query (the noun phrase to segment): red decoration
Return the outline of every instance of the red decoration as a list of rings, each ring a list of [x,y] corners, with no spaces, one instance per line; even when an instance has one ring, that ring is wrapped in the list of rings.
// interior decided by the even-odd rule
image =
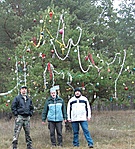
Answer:
[[[85,58],[86,62],[89,58],[87,55]]]
[[[127,85],[124,89],[127,90],[128,90],[128,89]]]
[[[63,29],[60,29],[59,32],[61,34],[63,34]]]
[[[8,106],[7,102],[6,105],[7,106]]]
[[[42,54],[42,59],[43,59],[47,56],[45,54]]]
[[[34,19],[33,22],[36,22],[36,19]]]
[[[32,39],[34,46],[36,46],[37,40],[36,36],[35,38],[34,36]]]
[[[52,19],[53,13],[54,12],[50,12],[49,14],[51,19]]]
[[[54,50],[52,48],[51,53],[54,53]]]
[[[48,66],[48,70],[50,74],[50,79],[52,79],[52,72],[51,67],[51,63],[49,61]]]
[[[108,72],[110,72],[110,68],[108,68]]]
[[[95,65],[95,63],[92,57],[92,54],[89,53],[88,56],[92,64]]]

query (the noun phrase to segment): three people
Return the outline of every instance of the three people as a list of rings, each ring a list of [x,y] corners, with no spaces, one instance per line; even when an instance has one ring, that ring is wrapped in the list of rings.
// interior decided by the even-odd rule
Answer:
[[[88,99],[84,96],[82,95],[81,90],[80,88],[76,88],[74,91],[74,96],[68,101],[67,110],[68,121],[71,122],[73,131],[73,146],[79,147],[79,126],[80,124],[83,131],[85,137],[87,141],[88,145],[89,148],[93,148],[93,141],[91,137],[90,133],[88,129],[88,122],[86,121],[90,121],[91,117],[91,111]]]
[[[30,118],[33,114],[34,107],[33,106],[32,101],[27,95],[27,88],[26,86],[22,86],[20,89],[20,94],[15,97],[12,103],[11,108],[12,112],[15,117],[15,121],[14,132],[12,144],[13,144],[13,149],[17,149],[19,135],[21,131],[22,127],[23,127],[25,134],[26,141],[27,147],[27,149],[32,149],[32,140],[30,136]]]
[[[66,109],[64,101],[61,97],[58,96],[56,91],[55,88],[51,88],[50,91],[50,98],[49,96],[47,100],[46,100],[42,114],[42,124],[45,124],[46,120],[48,121],[48,127],[50,131],[50,137],[52,146],[57,146],[55,145],[61,146],[63,145],[62,130],[62,122],[65,121],[66,123],[67,118]],[[57,133],[57,137],[56,139],[55,132]]]

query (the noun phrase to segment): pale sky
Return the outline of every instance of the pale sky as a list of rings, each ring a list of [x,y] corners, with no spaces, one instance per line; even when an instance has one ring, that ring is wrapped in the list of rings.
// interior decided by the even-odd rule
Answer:
[[[123,0],[114,0],[114,4],[113,2],[115,8],[118,8],[118,6],[121,2]]]

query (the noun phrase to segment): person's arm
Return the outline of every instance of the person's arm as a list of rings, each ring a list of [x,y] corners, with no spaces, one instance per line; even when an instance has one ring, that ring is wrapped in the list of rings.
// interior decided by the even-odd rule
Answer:
[[[88,99],[87,100],[87,112],[88,110],[87,120],[90,121],[91,117],[91,110],[90,105]]]
[[[63,113],[64,122],[68,121],[67,120],[67,113],[65,103],[63,99],[62,111]]]
[[[17,108],[18,104],[17,97],[15,97],[12,103],[11,108],[13,115],[16,116],[18,115]]]
[[[30,116],[32,116],[33,115],[34,107],[31,99],[30,102]]]
[[[71,110],[70,107],[70,101],[68,101],[67,108],[67,119],[70,123],[71,122],[71,118],[70,111]]]
[[[48,111],[48,102],[46,100],[43,111],[42,112],[42,123],[45,123],[47,117]]]

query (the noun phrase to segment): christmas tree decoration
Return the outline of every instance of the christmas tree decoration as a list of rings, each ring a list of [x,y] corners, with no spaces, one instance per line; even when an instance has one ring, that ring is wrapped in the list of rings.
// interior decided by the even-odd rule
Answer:
[[[126,90],[128,90],[128,87],[126,86],[123,88]]]
[[[36,19],[33,19],[33,22],[36,22]]]
[[[135,68],[133,68],[133,71],[135,71]]]
[[[87,56],[85,56],[85,60],[88,61],[89,57]]]
[[[41,25],[44,21],[42,20],[40,20]]]
[[[52,54],[56,52],[52,49],[51,52]]]
[[[60,49],[62,50],[62,54],[64,55],[65,48]]]
[[[50,15],[50,19],[52,19],[53,13],[51,10],[49,14]]]
[[[27,48],[26,52],[30,52],[31,51],[30,48]]]
[[[60,29],[59,32],[61,34],[63,34],[64,30],[62,29]]]

